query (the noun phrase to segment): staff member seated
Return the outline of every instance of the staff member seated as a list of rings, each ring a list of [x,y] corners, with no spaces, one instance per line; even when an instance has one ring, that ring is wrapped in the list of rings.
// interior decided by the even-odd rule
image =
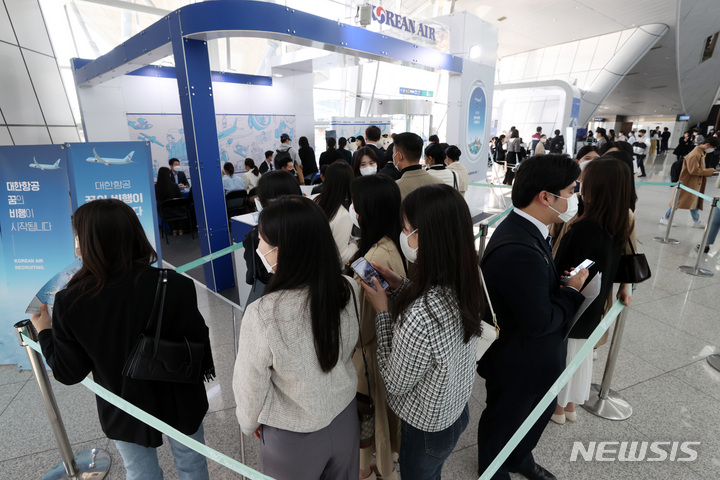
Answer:
[[[242,179],[238,176],[234,176],[234,167],[231,162],[226,162],[223,167],[222,173],[223,177],[222,180],[224,192],[226,196],[229,192],[245,189],[245,185]]]

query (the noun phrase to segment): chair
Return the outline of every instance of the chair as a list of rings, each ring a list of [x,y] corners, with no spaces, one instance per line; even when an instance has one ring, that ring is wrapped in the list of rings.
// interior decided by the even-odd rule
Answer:
[[[250,212],[247,204],[248,194],[246,190],[236,190],[228,193],[225,197],[228,219],[234,216]]]
[[[194,240],[194,230],[191,218],[190,209],[190,203],[189,199],[183,198],[174,198],[162,201],[158,207],[158,211],[162,225],[169,224],[171,222],[186,221],[192,237]],[[169,235],[165,234],[166,243],[169,244]]]

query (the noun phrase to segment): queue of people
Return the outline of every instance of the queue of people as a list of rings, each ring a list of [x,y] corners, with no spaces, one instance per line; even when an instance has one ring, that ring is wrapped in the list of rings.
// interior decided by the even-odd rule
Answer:
[[[304,198],[299,187],[302,172],[292,155],[265,171],[247,162],[248,174],[257,177],[258,224],[245,239],[245,254],[252,291],[242,321],[233,379],[237,416],[242,432],[260,439],[262,473],[278,479],[394,479],[400,474],[408,480],[441,479],[442,467],[471,420],[478,421],[478,474],[482,474],[553,383],[606,312],[620,255],[634,246],[632,169],[611,152],[600,157],[593,146],[575,161],[561,154],[534,155],[518,166],[511,195],[515,210],[498,226],[481,259],[476,252],[471,214],[462,194],[467,187],[467,172],[457,168],[460,149],[433,142],[425,151],[430,170],[422,167],[423,139],[409,131],[396,135],[383,156],[399,174],[399,180],[380,174],[378,157],[370,147],[358,148],[353,168],[341,157],[326,167],[322,192],[314,199]],[[177,275],[167,275],[168,313],[179,322],[164,334],[204,345],[200,378],[184,385],[125,377],[121,364],[157,308],[155,254],[131,208],[116,200],[99,200],[80,207],[73,220],[83,261],[82,269],[58,295],[51,319],[47,309],[33,317],[44,353],[58,380],[72,385],[92,371],[97,382],[202,442],[207,401],[203,384],[214,376],[211,347],[192,284]],[[548,408],[492,478],[507,479],[512,471],[534,480],[556,478],[534,460],[533,450],[549,421],[575,421],[574,408],[588,397],[592,356],[588,357],[554,405]],[[160,433],[98,400],[98,411],[105,433],[117,443],[130,478],[161,478],[154,449],[161,444]],[[205,459],[171,441],[180,479],[207,479]],[[500,336],[476,364],[477,344],[492,304]],[[479,419],[471,419],[468,404],[476,372],[485,379],[487,405]],[[573,319],[584,298],[583,288],[593,280],[601,285],[596,299],[574,324]],[[616,296],[628,306],[632,300],[628,285],[620,285]],[[570,271],[585,257],[596,264],[570,277]],[[375,414],[359,423],[360,406],[369,402]],[[375,433],[360,446],[360,436],[369,426]],[[110,332],[115,340],[111,348],[98,339]],[[522,292],[527,301],[517,302],[517,292]]]

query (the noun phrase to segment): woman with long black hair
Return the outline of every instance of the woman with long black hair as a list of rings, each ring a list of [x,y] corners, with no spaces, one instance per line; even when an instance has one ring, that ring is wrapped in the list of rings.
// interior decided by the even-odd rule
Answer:
[[[195,383],[181,383],[134,379],[123,375],[123,367],[140,334],[144,332],[153,309],[160,270],[150,266],[158,260],[134,211],[121,200],[101,199],[84,204],[75,211],[73,222],[82,259],[82,267],[56,296],[51,321],[45,305],[41,315],[34,315],[31,320],[38,331],[42,350],[56,380],[67,385],[78,383],[91,373],[98,384],[198,441],[203,442],[202,420],[208,408],[207,395],[201,378]],[[101,425],[105,434],[114,441],[124,461],[128,479],[163,479],[163,473],[158,463],[156,448],[164,442],[160,432],[98,397],[97,406]],[[161,336],[162,340],[200,342],[205,346],[201,370],[207,380],[215,376],[208,330],[198,309],[194,282],[168,270]],[[209,479],[205,457],[169,438],[179,480]]]
[[[351,236],[353,224],[348,213],[351,198],[350,187],[353,180],[353,172],[351,167],[343,161],[337,161],[327,167],[321,193],[314,199],[325,213],[330,223],[330,227],[340,255],[340,259],[343,264],[350,260],[358,249],[357,243],[351,241]]]
[[[480,279],[470,213],[466,202],[458,191],[446,185],[430,185],[419,188],[408,195],[402,203],[400,214],[403,224],[400,240],[401,248],[407,260],[414,264],[408,279],[378,264],[374,265],[390,286],[393,303],[391,311],[386,293],[374,278],[374,288],[363,283],[364,294],[376,310],[377,360],[387,392],[388,403],[401,419],[400,469],[404,477],[415,480],[440,479],[442,467],[469,422],[468,400],[471,394],[475,372],[477,340],[481,332],[480,321],[485,305]]]
[[[340,272],[338,255],[326,217],[320,207],[307,198],[289,196],[278,199],[264,208],[259,217],[260,242],[257,250],[266,268],[274,273],[264,296],[246,308],[239,335],[239,351],[235,365],[233,384],[240,427],[245,434],[254,433],[261,441],[261,463],[263,473],[277,479],[320,479],[356,480],[358,474],[359,426],[355,399],[357,379],[352,357],[358,337],[358,319],[355,302],[357,286]]]
[[[399,241],[400,233],[402,229],[398,213],[401,205],[400,191],[395,181],[385,175],[371,175],[358,178],[351,185],[353,203],[350,209],[350,217],[360,229],[359,249],[352,260],[364,257],[367,261],[405,275],[405,270]],[[398,479],[393,467],[393,453],[399,453],[400,441],[400,425],[398,416],[388,407],[384,383],[378,369],[377,354],[377,342],[375,320],[377,312],[362,291],[359,298],[361,322],[361,337],[366,351],[367,369],[370,386],[370,392],[375,408],[375,436],[373,445],[360,451],[360,479],[374,479],[376,473],[386,480]],[[353,358],[358,377],[358,391],[368,395],[361,346],[359,344]],[[362,280],[355,274],[355,279],[360,285]],[[371,465],[374,454],[375,464]]]

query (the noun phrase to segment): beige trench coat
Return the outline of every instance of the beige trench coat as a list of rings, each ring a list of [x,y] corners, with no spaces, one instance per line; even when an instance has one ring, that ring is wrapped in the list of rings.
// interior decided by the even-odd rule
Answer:
[[[682,184],[701,193],[704,193],[706,184],[707,177],[712,175],[715,171],[713,168],[705,168],[704,151],[701,147],[696,147],[685,157],[679,179]],[[677,209],[703,209],[703,200],[695,195],[684,190],[679,190],[679,196]]]

